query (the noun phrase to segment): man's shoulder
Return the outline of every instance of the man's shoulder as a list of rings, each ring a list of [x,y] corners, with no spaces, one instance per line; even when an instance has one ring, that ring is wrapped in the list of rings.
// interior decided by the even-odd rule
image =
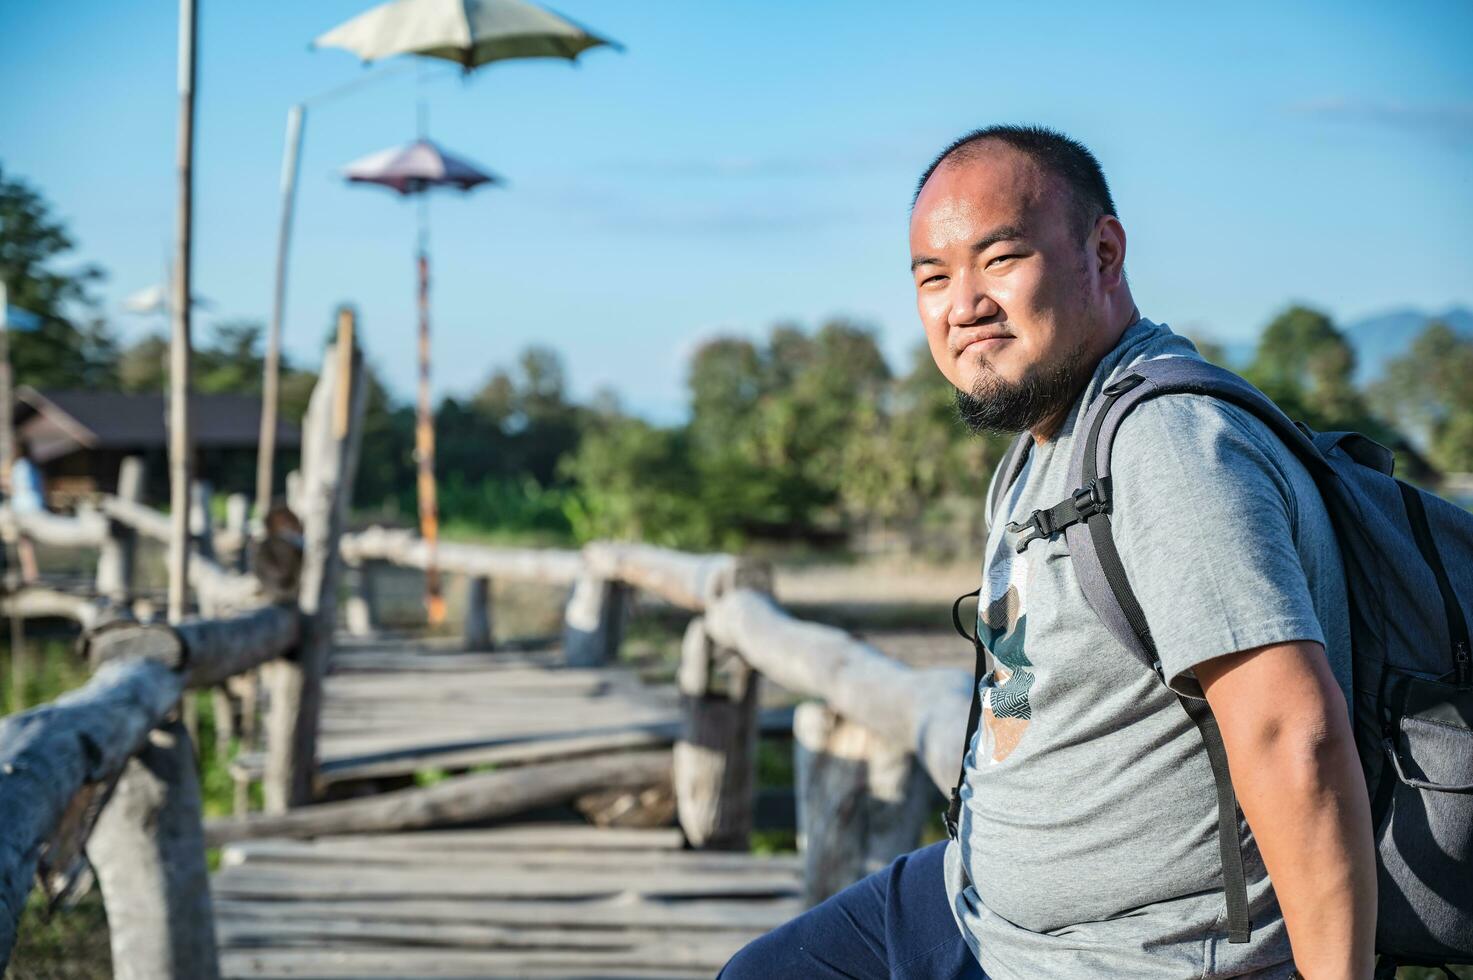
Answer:
[[[1291,450],[1253,411],[1211,395],[1185,392],[1175,392],[1146,399],[1135,405],[1120,422],[1111,451],[1111,473],[1134,470],[1137,464],[1149,465],[1162,462],[1167,455],[1179,461],[1186,470],[1204,473],[1222,469],[1271,471],[1285,478],[1294,467],[1302,468]]]

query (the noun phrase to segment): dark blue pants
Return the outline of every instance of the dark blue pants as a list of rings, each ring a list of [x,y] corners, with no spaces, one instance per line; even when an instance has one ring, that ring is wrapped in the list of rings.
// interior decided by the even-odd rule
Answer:
[[[944,841],[899,857],[892,865],[863,879],[740,950],[720,973],[719,980],[914,980],[986,980],[957,926],[944,889],[943,872]]]

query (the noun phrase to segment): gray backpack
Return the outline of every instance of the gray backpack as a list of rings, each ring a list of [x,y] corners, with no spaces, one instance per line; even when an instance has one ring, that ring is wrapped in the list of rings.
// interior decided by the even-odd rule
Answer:
[[[1177,392],[1211,396],[1239,406],[1263,421],[1302,461],[1319,488],[1342,551],[1353,643],[1353,727],[1369,791],[1378,858],[1378,976],[1393,976],[1396,964],[1473,963],[1473,672],[1469,628],[1473,599],[1473,514],[1392,477],[1392,452],[1355,432],[1318,433],[1290,420],[1268,398],[1239,376],[1194,357],[1164,357],[1136,363],[1086,408],[1070,469],[1071,497],[1014,525],[1020,552],[1033,540],[1064,533],[1082,591],[1106,627],[1147,666],[1160,673],[1151,630],[1128,582],[1111,531],[1110,449],[1125,413],[1144,399]],[[1236,804],[1220,734],[1205,700],[1179,699],[1201,733],[1214,772],[1229,942],[1247,942],[1250,928]],[[1025,431],[1005,455],[988,504],[991,515],[1020,470],[1032,440]],[[965,745],[970,746],[977,723],[979,700],[974,698]],[[960,798],[954,790],[947,823],[954,829]],[[984,670],[981,644],[977,644],[977,684]]]

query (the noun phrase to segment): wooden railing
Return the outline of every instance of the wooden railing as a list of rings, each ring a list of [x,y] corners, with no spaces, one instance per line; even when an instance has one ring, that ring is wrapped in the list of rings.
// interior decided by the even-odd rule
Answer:
[[[355,467],[364,388],[330,351],[304,427],[304,472],[288,494],[300,524],[285,514],[253,548],[255,575],[221,563],[216,554],[245,549],[244,509],[236,504],[226,533],[197,526],[189,577],[204,617],[172,625],[126,621],[137,539],[167,539],[169,520],[136,499],[142,473],[124,471],[119,494],[72,518],[0,512],[0,533],[99,549],[95,597],[28,588],[3,597],[11,615],[64,615],[81,622],[95,675],[82,689],[0,722],[0,968],[10,954],[21,909],[37,872],[53,894],[75,877],[83,847],[103,889],[118,977],[211,977],[216,971],[204,845],[243,837],[352,832],[494,818],[605,786],[644,787],[671,774],[681,829],[693,848],[746,849],[753,827],[761,677],[807,700],[794,713],[798,827],[809,901],[818,901],[915,845],[936,795],[955,779],[971,691],[966,670],[910,668],[836,628],[794,618],[776,602],[767,565],[728,554],[690,554],[646,545],[597,542],[576,550],[502,548],[441,542],[434,559],[440,570],[468,578],[465,642],[469,649],[492,648],[492,580],[535,581],[570,589],[562,629],[567,664],[594,667],[615,660],[634,589],[695,613],[683,638],[677,680],[686,707],[672,756],[645,750],[487,773],[369,798],[311,805],[323,680],[331,648],[339,571],[347,573],[346,626],[357,633],[375,626],[373,566],[427,567],[431,555],[414,534],[377,528],[344,535],[345,492]],[[270,702],[264,781],[266,813],[202,826],[190,735],[177,716],[181,695],[258,668],[265,670]]]
[[[775,601],[767,566],[728,554],[691,554],[647,545],[597,542],[578,551],[513,549],[440,543],[438,557],[441,570],[464,575],[471,581],[465,631],[468,647],[490,648],[490,579],[525,579],[572,586],[564,617],[564,652],[569,666],[598,666],[617,656],[630,592],[638,589],[695,614],[683,639],[678,681],[685,706],[684,732],[675,744],[673,781],[679,822],[692,847],[746,849],[753,825],[759,680],[763,676],[804,699],[794,717],[799,837],[805,856],[807,897],[818,901],[914,846],[937,796],[928,783],[948,793],[958,771],[971,691],[971,672],[945,668],[915,669],[836,628],[794,618]],[[423,568],[428,555],[422,542],[410,533],[375,528],[343,538],[343,556],[355,571],[356,592],[349,600],[350,618],[365,630],[374,622],[372,562]]]
[[[0,972],[9,960],[22,911],[37,875],[52,897],[71,889],[89,865],[101,888],[109,926],[115,976],[121,978],[218,976],[198,778],[191,737],[179,714],[184,692],[212,687],[263,665],[269,669],[267,808],[279,810],[310,802],[322,685],[335,622],[340,537],[354,468],[366,390],[346,317],[336,350],[330,347],[304,423],[304,469],[299,484],[297,514],[269,515],[266,536],[254,545],[256,574],[248,575],[217,563],[206,520],[195,533],[188,577],[202,615],[171,624],[131,620],[133,558],[138,537],[168,540],[169,518],[137,501],[142,481],[136,460],[124,464],[119,495],[75,516],[0,512],[0,533],[52,545],[95,547],[100,555],[95,596],[81,596],[27,587],[4,596],[4,611],[12,616],[63,615],[79,621],[93,676],[84,686],[44,705],[0,719]]]

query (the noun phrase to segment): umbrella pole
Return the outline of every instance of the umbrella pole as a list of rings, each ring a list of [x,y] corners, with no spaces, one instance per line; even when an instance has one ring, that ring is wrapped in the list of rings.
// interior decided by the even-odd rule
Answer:
[[[288,115],[287,136],[281,181],[282,198],[278,233],[273,304],[263,367],[262,411],[259,440],[255,503],[258,518],[264,519],[272,500],[274,459],[279,399],[280,347],[288,269],[288,255],[294,208],[294,202],[303,132],[305,105],[298,104],[291,107]]]
[[[192,210],[196,60],[196,0],[180,0],[179,107],[177,160],[178,190],[176,241],[177,253],[173,270],[172,332],[169,359],[169,443],[171,531],[168,547],[168,622],[178,622],[185,616],[188,591],[187,578],[190,540],[189,507],[194,464],[188,404],[191,377]]]
[[[425,229],[424,200],[421,196],[420,225],[420,241],[417,259],[418,277],[418,344],[419,374],[416,424],[417,488],[421,533],[426,545],[426,610],[430,626],[437,626],[444,622],[445,609],[437,563],[438,515],[434,462],[434,432],[430,398],[430,367],[429,268]]]

